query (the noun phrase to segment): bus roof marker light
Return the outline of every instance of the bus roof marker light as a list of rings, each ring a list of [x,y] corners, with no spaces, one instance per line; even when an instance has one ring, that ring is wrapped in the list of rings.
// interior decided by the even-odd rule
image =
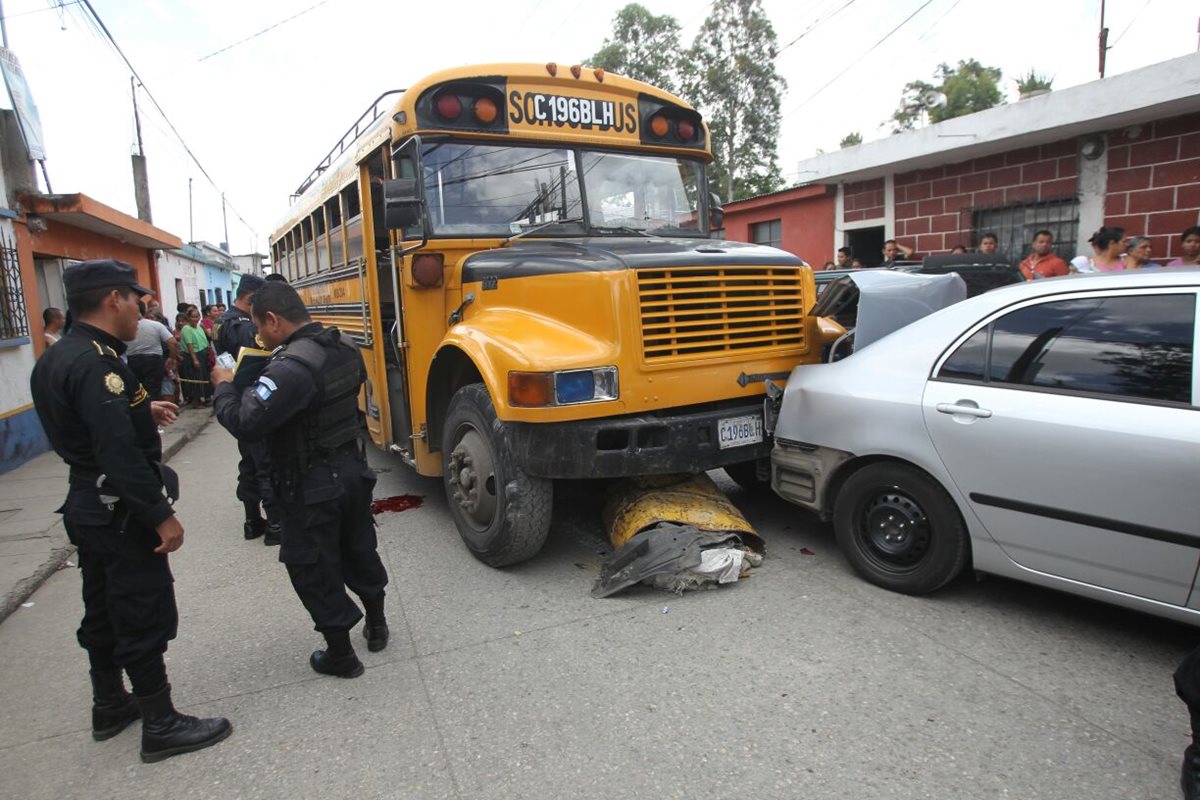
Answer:
[[[402,110],[395,113],[392,118],[394,122],[401,125],[406,124],[407,120],[407,115],[406,111]]]
[[[558,68],[556,63],[552,62],[548,62],[545,67],[548,73],[552,77],[556,77]]]
[[[581,76],[582,69],[581,65],[573,65],[569,68],[572,74],[578,80]]]
[[[597,68],[594,70],[594,74],[598,82],[603,83],[605,75],[605,70],[601,68]]]
[[[654,136],[658,138],[662,138],[666,136],[669,130],[669,123],[665,116],[658,114],[653,117],[650,121],[650,129]]]
[[[488,125],[492,124],[498,118],[498,110],[495,102],[490,97],[480,97],[474,102],[473,111],[475,118],[481,123]]]
[[[448,121],[453,121],[457,119],[461,113],[462,109],[462,105],[459,99],[455,94],[448,92],[444,92],[435,97],[435,107],[439,116]]]

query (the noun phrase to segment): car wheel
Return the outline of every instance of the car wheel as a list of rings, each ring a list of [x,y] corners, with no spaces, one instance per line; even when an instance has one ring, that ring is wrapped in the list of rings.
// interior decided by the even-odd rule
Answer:
[[[490,566],[499,567],[527,560],[539,552],[548,536],[552,507],[552,482],[547,479],[529,476],[515,463],[504,439],[492,400],[483,384],[470,384],[459,389],[451,399],[443,435],[443,477],[449,507],[462,539],[473,555]]]
[[[834,507],[834,527],[839,546],[857,572],[869,582],[894,591],[914,595],[932,592],[943,586],[959,574],[966,563],[969,545],[966,527],[951,497],[935,480],[914,467],[891,463],[880,463],[867,466],[850,476],[838,492]]]
[[[771,485],[769,480],[759,480],[757,470],[757,461],[749,461],[724,466],[723,469],[729,478],[745,491],[758,494],[767,493],[770,489]]]

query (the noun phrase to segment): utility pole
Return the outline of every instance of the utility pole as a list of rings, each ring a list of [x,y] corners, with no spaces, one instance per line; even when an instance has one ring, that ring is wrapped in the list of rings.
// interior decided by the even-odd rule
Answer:
[[[136,150],[131,156],[137,214],[138,218],[147,222],[152,222],[147,165],[143,148],[143,142],[137,100],[137,88],[134,76],[131,75],[130,80],[137,141]]]
[[[0,0],[0,44],[6,49],[8,49],[8,42],[5,21],[5,17],[3,11],[3,5],[2,0]]]
[[[1105,77],[1107,44],[1109,29],[1104,25],[1105,15],[1105,0],[1101,0],[1100,13],[1099,54],[1099,75],[1102,80]]]
[[[223,247],[228,254],[230,250],[228,228],[226,210],[225,192],[222,192],[221,196],[222,216],[223,220],[224,236]]]
[[[193,219],[193,198],[192,185],[193,179],[189,177],[188,185],[189,203],[189,242],[195,242]]]

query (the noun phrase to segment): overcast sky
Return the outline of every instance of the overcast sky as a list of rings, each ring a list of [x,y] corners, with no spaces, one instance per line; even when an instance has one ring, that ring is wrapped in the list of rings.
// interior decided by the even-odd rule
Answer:
[[[140,100],[155,224],[182,237],[222,242],[221,192],[226,193],[231,250],[265,252],[272,228],[285,213],[290,193],[375,97],[445,67],[484,62],[583,63],[601,44],[623,2],[616,0],[459,0],[421,4],[384,0],[90,0],[93,6],[211,179],[210,183],[144,96]],[[931,78],[937,63],[972,58],[1002,69],[1008,98],[1015,99],[1014,77],[1033,68],[1053,76],[1056,89],[1096,80],[1099,0],[763,0],[782,48],[776,65],[788,83],[779,151],[785,175],[794,182],[798,160],[834,148],[846,133],[859,130],[867,141],[888,135],[886,124],[907,81]],[[80,1],[3,0],[9,46],[20,59],[43,124],[49,176],[56,193],[82,192],[131,214],[135,213],[129,158],[135,140],[128,68],[90,25]],[[1193,0],[1107,0],[1108,75],[1196,52],[1200,5]],[[690,45],[710,7],[691,0],[645,0],[652,13],[674,15],[684,27],[683,46]],[[193,178],[194,235],[189,233],[188,178]],[[915,11],[916,15],[876,49],[866,51]],[[275,28],[242,44],[234,44],[274,24]]]

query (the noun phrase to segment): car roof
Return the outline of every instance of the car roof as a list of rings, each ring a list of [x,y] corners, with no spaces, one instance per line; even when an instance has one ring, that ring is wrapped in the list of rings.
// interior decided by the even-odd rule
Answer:
[[[895,358],[897,349],[901,357],[933,357],[933,351],[940,352],[952,341],[942,334],[949,333],[956,337],[984,317],[1025,300],[1060,295],[1071,295],[1083,292],[1140,288],[1200,288],[1200,267],[1177,267],[1070,276],[1022,282],[997,288],[946,307],[897,330],[862,350],[861,355],[873,354],[874,358]],[[850,358],[841,363],[852,363],[856,358]],[[917,354],[926,350],[931,351],[922,356]]]
[[[996,288],[981,297],[992,298],[991,302],[1014,302],[1025,297],[1034,297],[1066,292],[1118,289],[1138,286],[1191,287],[1200,286],[1200,267],[1171,267],[1069,275],[1055,278],[1038,279]]]

